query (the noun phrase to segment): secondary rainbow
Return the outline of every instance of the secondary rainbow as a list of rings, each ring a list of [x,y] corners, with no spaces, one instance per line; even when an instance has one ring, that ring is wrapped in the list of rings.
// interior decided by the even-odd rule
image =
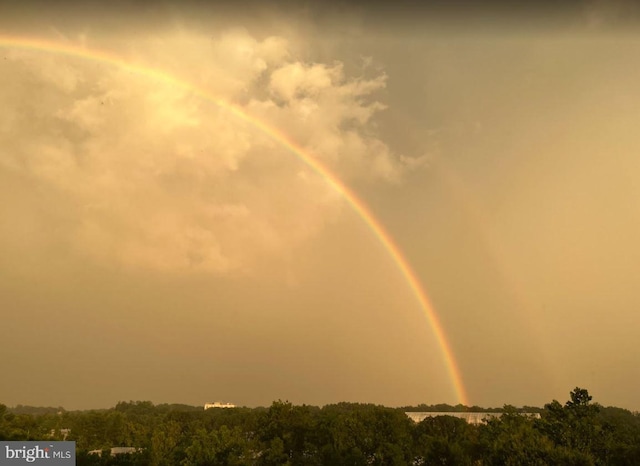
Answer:
[[[441,323],[428,297],[414,271],[396,243],[362,200],[325,166],[311,154],[280,130],[252,116],[234,104],[210,94],[206,90],[157,69],[144,65],[134,64],[106,51],[28,37],[0,36],[0,47],[11,47],[59,54],[107,63],[134,73],[158,80],[176,86],[229,111],[237,118],[250,124],[289,150],[314,171],[323,178],[341,195],[368,226],[389,254],[407,283],[426,317],[441,350],[450,379],[458,401],[465,405],[469,404],[460,371]]]

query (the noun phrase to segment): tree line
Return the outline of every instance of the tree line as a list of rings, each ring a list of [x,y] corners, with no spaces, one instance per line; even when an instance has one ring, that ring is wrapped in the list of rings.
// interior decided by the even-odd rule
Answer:
[[[410,420],[404,411],[469,411],[468,407],[443,405],[393,408],[370,404],[341,403],[318,407],[277,401],[267,408],[204,409],[185,405],[155,405],[149,401],[120,402],[112,409],[68,412],[60,408],[33,408],[20,406],[10,409],[0,403],[0,440],[72,440],[76,442],[78,465],[388,465],[640,465],[640,416],[627,410],[592,403],[592,398],[585,389],[575,388],[564,405],[555,400],[541,408],[504,406],[501,416],[490,418],[480,425],[471,425],[453,416],[428,417],[417,424]],[[112,455],[112,447],[135,447],[136,451]],[[521,411],[540,412],[540,419],[533,419],[523,415]]]

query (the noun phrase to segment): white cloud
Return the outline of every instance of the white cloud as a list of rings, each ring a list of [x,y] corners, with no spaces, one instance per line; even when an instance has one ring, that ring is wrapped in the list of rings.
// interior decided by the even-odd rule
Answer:
[[[338,65],[331,67],[321,64],[305,65],[299,62],[294,63],[288,63],[271,73],[270,86],[271,92],[277,97],[283,99],[287,102],[307,96],[314,97],[331,86],[342,77],[342,66]]]
[[[344,207],[336,191],[296,157],[246,121],[186,89],[121,68],[61,55],[23,51],[12,54],[11,83],[0,90],[3,111],[0,139],[7,151],[0,163],[0,169],[27,177],[65,194],[67,219],[56,233],[67,237],[77,253],[103,263],[168,271],[194,270],[221,273],[249,273],[256,261],[282,255],[321,230]],[[385,107],[372,96],[385,86],[386,76],[347,78],[342,64],[309,64],[294,58],[285,39],[272,36],[260,41],[239,28],[214,37],[179,31],[126,44],[117,54],[188,80],[220,98],[235,102],[246,112],[279,129],[328,166],[341,180],[398,181],[411,164],[396,155],[376,136],[371,117]]]

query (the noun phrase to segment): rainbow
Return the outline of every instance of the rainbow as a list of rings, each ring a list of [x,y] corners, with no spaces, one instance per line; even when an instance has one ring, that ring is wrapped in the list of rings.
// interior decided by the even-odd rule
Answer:
[[[441,351],[458,402],[465,405],[469,404],[461,373],[442,325],[431,303],[418,278],[397,244],[362,200],[325,166],[311,154],[281,131],[252,116],[236,105],[212,95],[205,90],[152,67],[132,63],[106,51],[69,44],[65,44],[37,38],[0,35],[0,47],[25,49],[58,54],[106,63],[119,68],[175,86],[231,112],[234,116],[256,128],[290,151],[328,183],[336,192],[340,194],[362,219],[389,254],[415,297],[432,330]]]

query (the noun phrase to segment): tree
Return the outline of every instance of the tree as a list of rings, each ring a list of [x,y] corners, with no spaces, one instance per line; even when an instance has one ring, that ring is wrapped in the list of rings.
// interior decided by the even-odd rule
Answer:
[[[261,416],[257,427],[259,440],[267,446],[267,453],[271,452],[278,457],[282,455],[295,464],[309,464],[311,458],[317,458],[318,448],[316,444],[316,426],[319,409],[308,406],[294,406],[289,402],[277,401],[265,412]],[[266,462],[267,455],[261,459]],[[278,451],[282,446],[282,452]]]
[[[153,433],[151,440],[151,457],[152,465],[163,466],[176,464],[175,452],[181,439],[181,425],[174,421],[169,421],[160,425]]]
[[[426,418],[413,427],[413,448],[414,462],[421,464],[460,465],[472,464],[471,447],[476,438],[477,428],[468,424],[465,420],[451,416],[436,416]]]
[[[212,466],[239,465],[248,463],[248,459],[252,456],[247,439],[242,430],[238,427],[230,429],[224,425],[217,430],[208,432],[204,429],[199,429],[192,437],[191,445],[185,449],[185,458],[181,464],[185,466],[189,465]]]
[[[581,458],[587,464],[594,464],[598,456],[601,457],[604,449],[603,445],[602,428],[598,418],[599,407],[591,402],[592,398],[586,389],[576,387],[570,394],[570,399],[563,407],[556,399],[546,405],[541,420],[536,423],[538,430],[546,435],[557,446],[573,452]]]
[[[411,431],[413,423],[402,411],[385,407],[366,404],[341,403],[336,405],[325,406],[322,410],[318,426],[318,437],[317,444],[320,450],[320,464],[345,465],[375,464],[377,465],[412,464],[412,442]]]
[[[519,465],[530,465],[543,466],[551,463],[549,459],[554,446],[552,442],[541,433],[535,429],[532,420],[520,414],[513,406],[505,405],[502,416],[488,419],[480,428],[480,444],[483,463],[494,465],[514,466]]]

